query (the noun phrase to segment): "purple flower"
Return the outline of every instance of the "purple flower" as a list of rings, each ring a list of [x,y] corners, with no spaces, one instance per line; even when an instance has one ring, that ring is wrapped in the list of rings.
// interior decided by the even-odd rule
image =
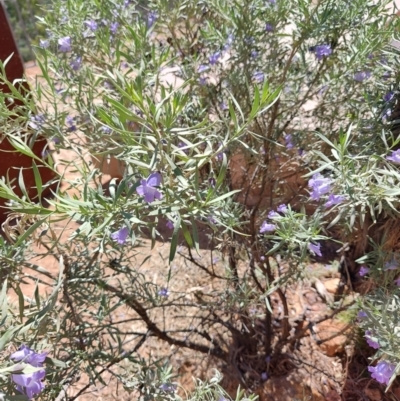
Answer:
[[[323,58],[331,55],[332,54],[332,50],[330,45],[324,44],[320,44],[322,45],[317,45],[311,50],[314,52],[315,56],[318,60],[322,60]]]
[[[268,213],[268,217],[269,219],[278,218],[281,216],[276,212],[272,210],[273,211],[271,211]]]
[[[43,390],[45,386],[42,381],[45,376],[45,369],[31,373],[25,374],[13,374],[12,379],[16,386],[16,390],[24,394],[30,399],[31,399],[37,395]]]
[[[379,383],[388,385],[391,377],[393,375],[396,365],[395,365],[383,360],[384,361],[379,361],[377,365],[373,368],[372,366],[368,367],[368,371],[373,374],[371,374],[372,378],[376,379]]]
[[[315,173],[309,181],[308,185],[311,189],[312,187],[311,199],[314,200],[318,201],[322,195],[323,195],[331,191],[331,188],[332,180],[328,178],[323,177],[320,173]]]
[[[261,261],[265,261],[265,256],[261,256],[260,259]]]
[[[370,270],[369,268],[363,265],[363,266],[360,267],[359,274],[362,278],[363,277],[369,274]]]
[[[25,345],[21,345],[21,346],[17,351],[12,354],[11,353],[10,359],[11,359],[15,362],[23,362],[28,363],[33,366],[36,367],[42,367],[48,353],[47,352],[37,353],[36,352]]]
[[[162,391],[171,393],[176,391],[176,385],[169,383],[164,383],[159,387]]]
[[[43,125],[46,120],[46,119],[45,115],[41,114],[30,117],[30,119],[29,126],[33,128],[33,129],[40,130],[43,126]]]
[[[285,145],[288,150],[293,149],[294,145],[292,141],[292,136],[291,134],[287,134],[287,136],[286,134],[284,138],[285,142]]]
[[[126,227],[122,227],[121,229],[111,234],[111,239],[112,239],[118,243],[119,245],[123,245],[125,244],[129,233],[129,229]]]
[[[288,209],[287,205],[283,204],[282,204],[277,207],[277,211],[281,213],[285,213],[289,210]]]
[[[229,50],[232,45],[234,40],[234,36],[233,34],[229,34],[225,44],[223,48],[224,52],[225,51]]]
[[[118,22],[114,22],[110,24],[110,32],[113,34],[115,34],[117,31],[119,27],[119,23]]]
[[[207,71],[210,68],[207,65],[201,64],[198,68],[197,72],[200,73]]]
[[[46,49],[48,48],[50,44],[49,40],[44,40],[40,39],[39,44],[39,45],[42,49]]]
[[[391,155],[386,157],[386,160],[388,160],[398,164],[400,164],[400,149],[399,149],[395,151],[394,152],[393,150]]]
[[[362,320],[368,317],[367,313],[366,312],[361,310],[361,311],[358,312],[357,318],[360,320]]]
[[[216,181],[214,177],[212,177],[208,179],[209,185],[213,188],[215,188],[216,184]]]
[[[226,111],[224,110],[228,110],[228,106],[225,102],[221,102],[220,105],[221,110]]]
[[[145,202],[149,203],[154,202],[157,198],[159,201],[162,197],[161,192],[154,187],[160,186],[162,177],[160,173],[156,172],[149,175],[148,179],[142,179],[141,184],[136,190],[138,194],[144,197]]]
[[[207,218],[208,221],[213,224],[217,224],[217,220],[211,215],[210,214]]]
[[[384,96],[383,100],[386,102],[390,102],[394,97],[394,92],[390,91],[391,92],[386,93]]]
[[[365,333],[365,337],[367,342],[370,347],[375,349],[379,349],[380,347],[379,343],[374,340],[371,336],[375,336],[374,335],[370,330],[367,330]]]
[[[77,56],[75,60],[71,61],[70,65],[71,67],[74,71],[78,71],[81,67],[82,63],[82,57],[78,56]]]
[[[216,157],[219,162],[222,162],[223,160],[223,158],[224,152],[219,152],[221,153],[218,153]]]
[[[262,372],[261,374],[261,378],[264,382],[265,381],[268,379],[268,375],[267,372]]]
[[[179,142],[178,145],[179,148],[183,150],[182,151],[186,154],[190,153],[189,152],[189,149],[186,148],[187,146],[188,145],[183,142]]]
[[[147,23],[148,28],[151,28],[154,24],[158,17],[157,13],[156,13],[152,11],[148,14]]]
[[[385,271],[390,270],[396,270],[398,267],[398,262],[394,259],[393,259],[390,261],[385,263],[384,268]]]
[[[166,227],[169,229],[174,229],[174,225],[172,221],[168,220],[167,224],[166,222]]]
[[[342,202],[346,199],[346,196],[344,195],[338,195],[330,194],[328,198],[328,200],[325,205],[326,208],[328,208],[334,205],[336,205]]]
[[[67,37],[65,37],[58,39],[59,51],[64,53],[72,51],[71,50],[71,39],[68,35]]]
[[[359,82],[363,82],[365,80],[369,79],[371,76],[371,71],[367,70],[365,71],[360,71],[356,73],[355,73],[353,77],[355,81]]]
[[[205,77],[200,77],[198,81],[201,86],[203,86],[207,85],[207,79],[209,78]]]
[[[270,33],[274,31],[274,28],[272,24],[268,23],[266,23],[265,28],[266,32],[269,32]]]
[[[93,32],[97,30],[98,29],[98,25],[96,21],[92,20],[86,20],[88,21],[84,21],[84,24]]]
[[[168,297],[169,295],[170,294],[168,289],[164,287],[165,288],[161,288],[158,292],[158,295],[162,297]]]
[[[214,53],[209,57],[209,61],[211,65],[215,65],[218,61],[221,56],[221,52],[218,51]]]
[[[308,246],[308,248],[311,252],[320,257],[322,257],[322,254],[320,248],[321,246],[322,245],[318,243],[318,244],[309,243]]]
[[[74,118],[70,116],[67,116],[66,118],[66,122],[68,126],[69,126],[67,130],[68,132],[72,132],[76,130],[77,129],[75,123]]]
[[[398,278],[394,281],[396,285],[396,286],[400,287],[400,277]]]
[[[253,79],[258,83],[262,83],[264,80],[264,73],[259,71],[258,71],[253,74]]]
[[[276,225],[268,223],[266,222],[268,221],[264,221],[261,226],[260,229],[260,233],[272,232],[276,230]]]
[[[255,50],[252,50],[250,54],[250,57],[253,59],[257,58],[259,53]]]

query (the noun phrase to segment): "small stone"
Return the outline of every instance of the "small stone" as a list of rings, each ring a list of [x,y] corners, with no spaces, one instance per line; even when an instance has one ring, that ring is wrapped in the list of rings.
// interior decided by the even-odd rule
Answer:
[[[319,346],[323,353],[329,357],[333,357],[344,352],[345,348],[348,338],[343,330],[345,329],[347,325],[343,323],[333,320],[329,320],[323,322],[318,325],[318,336],[321,341],[323,341]],[[323,340],[326,339],[326,341]]]
[[[329,293],[336,294],[338,290],[339,286],[340,280],[339,278],[334,278],[326,280],[323,283],[326,289]]]

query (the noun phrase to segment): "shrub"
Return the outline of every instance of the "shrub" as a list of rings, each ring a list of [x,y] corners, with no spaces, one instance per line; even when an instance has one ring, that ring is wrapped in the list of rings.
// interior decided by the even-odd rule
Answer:
[[[293,346],[294,328],[290,328],[284,287],[303,278],[309,257],[323,257],[326,239],[353,246],[339,249],[343,271],[355,277],[362,262],[375,269],[377,283],[388,282],[388,292],[393,290],[390,273],[381,274],[384,264],[398,257],[382,236],[371,235],[371,247],[366,242],[369,226],[389,224],[397,212],[399,174],[396,166],[399,140],[393,131],[390,113],[397,101],[397,75],[390,69],[397,54],[388,46],[398,24],[384,11],[388,1],[304,1],[254,0],[231,2],[220,0],[170,2],[150,1],[146,10],[130,1],[93,0],[53,1],[45,17],[39,19],[48,33],[37,50],[43,77],[32,91],[36,106],[27,95],[24,106],[13,110],[14,118],[7,120],[6,133],[16,150],[37,160],[28,144],[34,135],[49,138],[49,150],[43,154],[43,162],[55,171],[60,182],[48,209],[41,204],[41,192],[46,185],[36,173],[37,198],[18,197],[5,177],[1,183],[0,196],[10,200],[9,209],[21,216],[17,231],[8,225],[6,231],[13,244],[5,244],[4,262],[15,252],[21,259],[3,273],[10,279],[3,285],[3,321],[6,329],[0,342],[9,394],[23,374],[30,384],[17,388],[27,395],[41,391],[43,366],[8,362],[12,345],[29,344],[35,354],[46,349],[46,387],[40,396],[52,400],[83,371],[87,373],[92,383],[104,382],[102,375],[113,367],[112,374],[130,391],[134,390],[144,398],[178,399],[169,372],[156,359],[144,360],[138,351],[152,336],[169,345],[204,353],[244,371],[248,365],[255,367],[240,380],[250,389],[266,379],[283,346]],[[59,262],[60,274],[53,294],[44,300],[36,290],[34,300],[25,300],[18,284],[31,257],[52,256]],[[153,252],[156,240],[170,241],[166,275],[156,284],[139,270],[141,240],[148,236]],[[186,246],[179,251],[194,274],[204,275],[203,280],[215,284],[214,291],[195,290],[194,296],[168,288],[176,277],[172,265],[180,243]],[[126,306],[141,325],[126,345],[126,333],[112,316]],[[214,382],[199,385],[193,399],[227,397]],[[278,330],[273,330],[271,296],[278,293],[284,311]],[[19,313],[7,312],[6,293],[10,286],[19,294]],[[100,165],[118,164],[119,172],[104,187]],[[50,153],[68,149],[74,158],[55,167]],[[382,382],[398,371],[384,365],[370,369]],[[184,317],[177,330],[167,318],[179,309]],[[225,261],[217,268],[212,252],[204,253],[203,247],[217,249]],[[68,227],[74,227],[67,241],[60,233]],[[2,97],[2,116],[12,116],[5,103]],[[80,173],[78,178],[68,179],[71,168]],[[394,349],[390,347],[391,363],[397,363]],[[368,309],[370,318],[382,310]],[[32,249],[34,240],[43,247]]]

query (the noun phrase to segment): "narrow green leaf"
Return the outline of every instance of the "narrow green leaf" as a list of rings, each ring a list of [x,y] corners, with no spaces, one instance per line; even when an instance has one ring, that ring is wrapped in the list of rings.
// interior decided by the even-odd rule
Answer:
[[[34,160],[32,166],[34,175],[35,183],[37,189],[39,200],[41,199],[42,189],[42,181],[40,173],[35,161]]]
[[[34,296],[37,308],[40,309],[41,302],[40,301],[39,290],[38,283],[36,283],[34,294]]]
[[[169,259],[170,264],[173,260],[175,256],[177,247],[179,230],[181,225],[181,217],[179,213],[178,216],[176,223],[175,221],[175,223],[172,237],[171,241]]]
[[[17,247],[22,244],[23,241],[27,238],[39,227],[40,227],[47,218],[47,217],[44,218],[38,221],[29,227],[24,233],[24,234],[19,237],[15,245],[15,247]]]
[[[20,189],[22,193],[28,201],[29,200],[30,200],[29,196],[26,189],[23,177],[23,169],[21,168],[19,172],[18,183]]]

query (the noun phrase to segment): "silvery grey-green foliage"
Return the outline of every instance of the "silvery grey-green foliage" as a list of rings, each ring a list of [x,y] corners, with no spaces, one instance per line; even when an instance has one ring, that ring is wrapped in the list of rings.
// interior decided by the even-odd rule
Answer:
[[[273,355],[270,295],[277,290],[285,299],[281,288],[294,278],[299,279],[310,254],[320,254],[320,242],[331,237],[331,226],[343,231],[342,242],[350,242],[359,235],[357,222],[373,221],[384,212],[395,214],[397,208],[399,172],[386,157],[399,140],[391,133],[387,112],[396,102],[383,100],[388,91],[396,91],[396,77],[390,67],[398,57],[388,46],[397,25],[384,9],[389,2],[280,0],[149,2],[147,9],[123,0],[55,0],[45,17],[39,19],[48,32],[37,51],[43,78],[33,89],[32,97],[15,93],[8,95],[25,103],[10,112],[5,106],[5,96],[0,94],[3,128],[16,150],[30,157],[54,170],[64,187],[59,186],[47,209],[36,200],[17,196],[6,177],[0,183],[0,195],[10,201],[10,208],[21,217],[21,231],[8,233],[14,245],[4,245],[1,264],[13,259],[5,273],[15,288],[32,254],[49,255],[62,262],[59,280],[61,303],[55,303],[55,296],[25,300],[20,292],[19,316],[9,313],[3,285],[3,350],[25,343],[39,351],[47,349],[54,359],[46,361],[47,388],[39,397],[53,400],[85,371],[92,383],[104,383],[103,373],[114,366],[113,375],[142,399],[180,399],[173,389],[172,373],[156,360],[143,360],[138,352],[151,336],[172,346],[185,347],[217,358],[244,371],[240,357],[232,349],[232,343],[265,370],[248,372],[247,385],[256,387],[271,366],[265,359]],[[211,295],[196,289],[195,301],[187,301],[185,293],[169,294],[168,285],[174,274],[170,264],[164,289],[137,270],[140,258],[136,252],[143,234],[159,240],[166,218],[171,226],[169,264],[174,260],[181,237],[191,252],[183,253],[193,270],[221,283]],[[200,261],[199,227],[207,226],[226,259],[223,271],[214,269],[213,255]],[[116,158],[123,170],[122,180],[112,179],[106,189],[100,184],[101,172],[92,163],[90,155],[107,163]],[[112,320],[121,307],[127,307],[144,326],[132,333],[133,341],[125,342],[126,331]],[[68,179],[54,165],[49,153],[69,149],[75,156],[69,167],[79,171],[79,179]],[[216,400],[226,396],[215,380],[199,384],[189,400]],[[50,139],[48,154],[34,156],[25,129]],[[187,314],[187,326],[178,330],[166,329],[164,315],[175,308]],[[303,176],[323,172],[325,181],[313,188],[310,201]],[[72,222],[77,224],[68,241],[62,241],[57,225]],[[288,269],[279,276],[272,269],[277,254],[288,262]],[[290,339],[287,317],[283,321],[280,342]],[[339,204],[327,208],[330,193],[341,196]],[[15,389],[8,376],[0,378],[11,395]],[[46,327],[22,326],[25,316]],[[12,366],[5,350],[1,361],[8,373]],[[246,260],[245,272],[238,272],[239,257]],[[34,240],[43,246],[44,251],[31,250]],[[36,174],[36,187],[40,193],[44,184]],[[264,332],[255,329],[262,320]],[[238,157],[245,161],[236,168]]]

